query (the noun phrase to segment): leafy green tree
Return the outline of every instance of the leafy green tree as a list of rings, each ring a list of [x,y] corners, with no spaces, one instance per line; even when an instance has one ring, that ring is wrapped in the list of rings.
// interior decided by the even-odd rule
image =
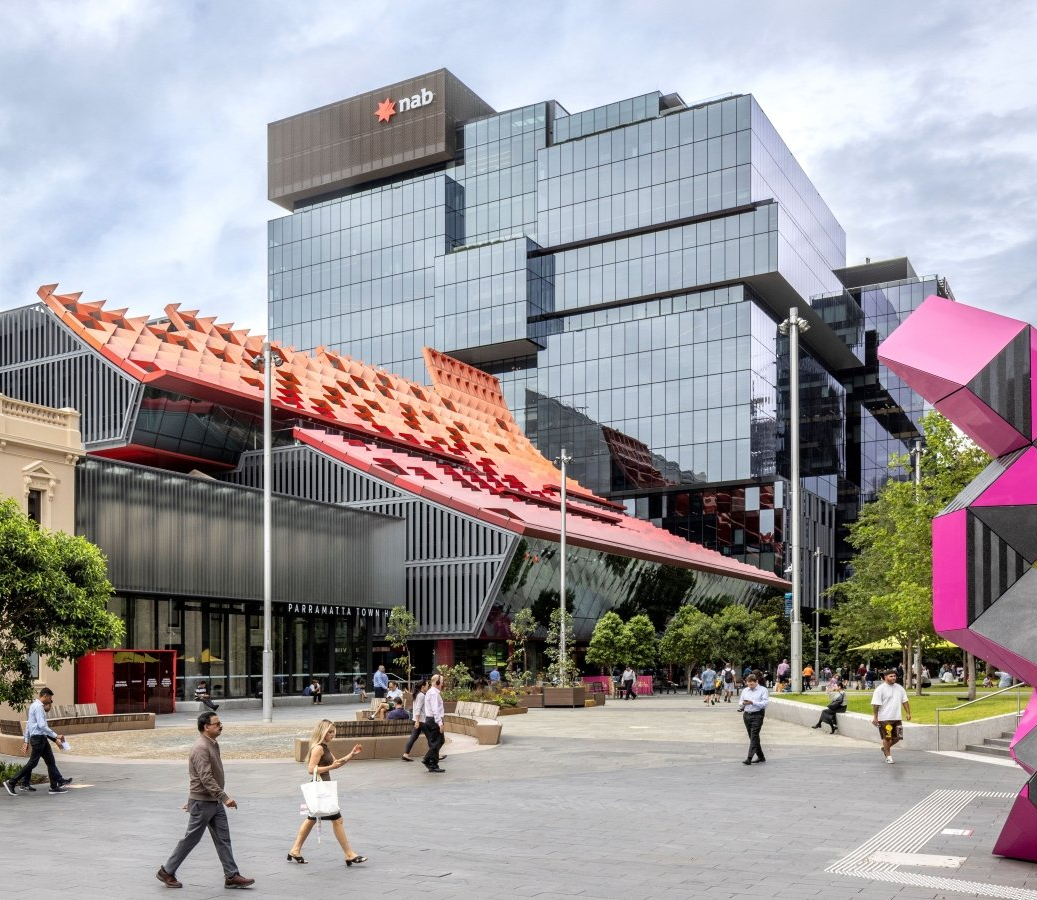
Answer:
[[[603,615],[596,624],[594,629],[586,655],[586,661],[590,664],[605,667],[610,676],[614,667],[627,659],[628,650],[627,639],[627,629],[619,615],[614,611],[609,611]]]
[[[539,628],[532,612],[527,606],[517,611],[511,619],[509,625],[509,637],[507,641],[509,649],[507,668],[509,679],[515,672],[515,658],[521,653],[522,665],[520,681],[524,681],[528,668],[526,645]]]
[[[635,669],[639,670],[655,666],[658,658],[658,642],[654,625],[648,615],[643,614],[634,617],[627,623],[624,629],[624,640],[627,652],[627,660]]]
[[[686,605],[679,608],[668,624],[660,642],[659,655],[663,662],[684,666],[689,694],[692,688],[691,676],[694,668],[704,660],[715,656],[718,639],[715,623],[712,618],[693,606]]]
[[[575,645],[572,615],[567,615],[565,620],[566,632],[566,650],[564,667],[559,664],[559,647],[561,611],[558,607],[551,613],[544,654],[550,662],[547,668],[547,676],[549,680],[557,680],[559,686],[571,685],[579,676],[579,668],[573,657],[573,650]]]
[[[770,618],[749,610],[744,605],[732,604],[723,609],[713,617],[717,635],[716,649],[718,656],[724,660],[738,663],[739,667],[747,663],[756,667],[763,668],[781,652],[783,646],[782,637],[775,622]]]
[[[98,548],[81,537],[43,530],[22,513],[14,499],[0,501],[0,699],[20,709],[33,698],[33,678],[29,658],[31,654],[43,655],[54,669],[93,650],[121,642],[125,624],[106,609],[113,590],[107,576],[106,561]]]
[[[395,650],[402,651],[402,655],[394,659],[395,664],[405,668],[407,675],[408,689],[412,682],[412,658],[409,647],[409,641],[418,630],[418,623],[414,615],[403,605],[399,605],[392,608],[387,622],[386,633],[386,638],[390,646]]]
[[[905,650],[904,662],[907,669],[913,647],[923,647],[935,640],[932,619],[932,519],[989,463],[989,456],[961,434],[942,416],[932,411],[922,419],[926,450],[921,457],[919,485],[911,481],[890,481],[883,487],[875,501],[866,505],[850,529],[849,542],[855,551],[852,577],[839,586],[837,594],[850,604],[850,609],[833,617],[833,630],[837,633],[854,622],[862,627],[857,644],[877,637],[894,636]],[[907,456],[894,460],[894,466],[910,470]],[[876,634],[881,626],[887,628],[885,634]],[[920,693],[920,680],[915,682]]]

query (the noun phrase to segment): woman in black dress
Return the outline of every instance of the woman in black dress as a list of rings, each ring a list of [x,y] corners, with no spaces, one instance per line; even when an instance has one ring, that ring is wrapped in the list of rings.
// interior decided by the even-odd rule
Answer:
[[[330,781],[330,771],[340,768],[362,751],[362,744],[356,744],[350,753],[341,758],[335,758],[330,749],[330,743],[335,737],[335,723],[323,718],[317,725],[312,733],[310,741],[311,746],[308,761],[308,772],[311,777],[315,773],[324,781]],[[333,815],[320,818],[332,822],[335,836],[345,855],[346,866],[367,862],[367,857],[356,854],[350,845],[344,827],[341,812],[337,812]],[[311,815],[302,823],[294,843],[287,855],[287,860],[302,864],[306,862],[300,852],[304,843],[317,821],[317,817]]]

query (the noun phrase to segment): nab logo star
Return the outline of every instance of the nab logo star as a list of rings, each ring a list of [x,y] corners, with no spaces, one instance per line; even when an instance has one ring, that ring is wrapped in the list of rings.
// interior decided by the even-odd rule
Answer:
[[[388,122],[393,115],[396,114],[395,101],[389,98],[387,98],[380,103],[376,111],[376,117],[379,122]]]

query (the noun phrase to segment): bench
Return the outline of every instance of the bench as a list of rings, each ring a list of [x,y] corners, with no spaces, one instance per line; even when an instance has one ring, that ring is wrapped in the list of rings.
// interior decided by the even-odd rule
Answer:
[[[393,701],[383,698],[376,698],[372,697],[370,701],[370,707],[366,710],[360,710],[356,712],[355,717],[357,721],[371,720],[374,714],[384,702],[390,711],[393,707]],[[412,710],[412,698],[409,692],[403,691],[404,708],[408,710]]]
[[[358,742],[362,745],[362,752],[353,760],[374,759],[392,759],[401,757],[413,730],[413,722],[408,720],[391,720],[387,721],[368,720],[364,721],[339,721],[335,723],[337,737],[330,743],[331,752],[337,757],[346,756]],[[309,737],[294,739],[294,757],[297,762],[307,762],[310,746]],[[427,742],[423,734],[417,738],[411,753],[421,757],[427,750]]]
[[[443,728],[445,732],[461,733],[476,737],[480,745],[497,745],[500,741],[502,726],[498,719],[499,707],[495,704],[467,701],[458,701],[454,712],[444,714]]]
[[[56,733],[67,735],[113,731],[155,729],[155,713],[98,714],[96,704],[92,704],[54,705],[48,715],[48,724]],[[10,755],[20,755],[23,738],[27,724],[26,720],[1,720],[0,725],[0,752]]]

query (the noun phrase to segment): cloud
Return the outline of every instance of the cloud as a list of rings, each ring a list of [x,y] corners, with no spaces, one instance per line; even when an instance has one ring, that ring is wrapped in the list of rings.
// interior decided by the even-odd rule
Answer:
[[[266,123],[444,65],[499,110],[555,97],[572,112],[656,89],[679,92],[688,102],[729,92],[753,92],[847,231],[850,260],[908,253],[919,270],[948,276],[960,299],[1021,316],[1033,289],[1034,117],[1028,63],[1037,14],[1024,4],[935,2],[913,7],[887,1],[846,5],[803,0],[779,4],[643,2],[497,4],[412,2],[408,4],[323,2],[120,0],[15,2],[0,5],[0,157],[0,307],[33,303],[37,285],[51,282],[141,313],[157,313],[170,300],[265,331],[266,220],[284,214],[266,200]]]

